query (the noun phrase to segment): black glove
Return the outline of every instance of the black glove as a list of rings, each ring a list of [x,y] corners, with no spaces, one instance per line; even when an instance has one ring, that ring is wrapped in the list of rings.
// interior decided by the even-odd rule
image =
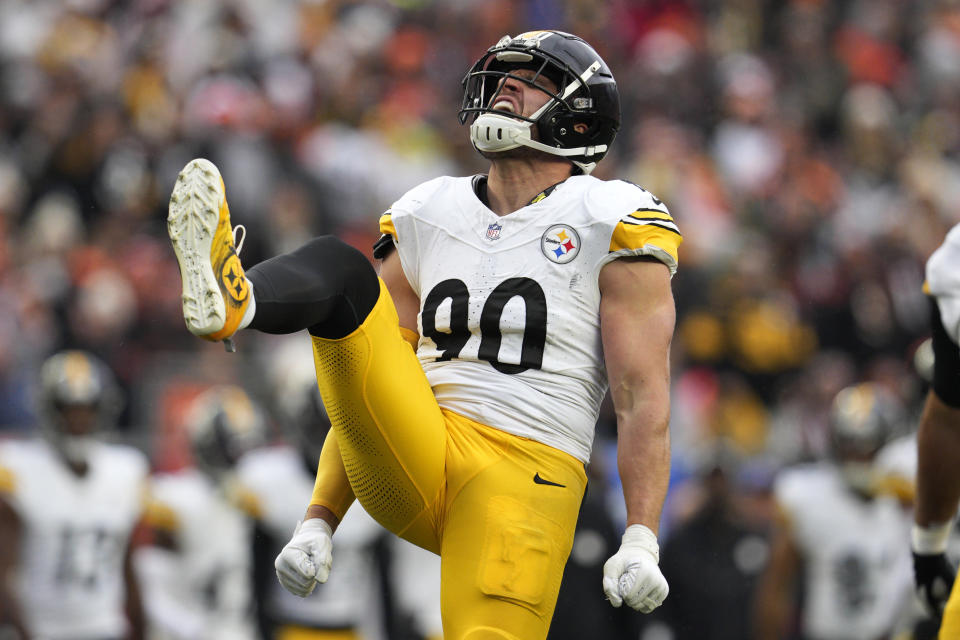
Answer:
[[[929,613],[933,615],[938,619],[942,618],[943,612],[951,591],[955,576],[955,571],[944,553],[936,554],[922,554],[913,553],[915,587],[917,595]]]

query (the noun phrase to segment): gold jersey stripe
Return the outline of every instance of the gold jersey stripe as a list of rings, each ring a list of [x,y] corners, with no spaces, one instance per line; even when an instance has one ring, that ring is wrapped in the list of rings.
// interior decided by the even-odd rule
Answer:
[[[660,209],[639,209],[628,215],[628,217],[636,219],[659,219],[673,221],[672,215]]]
[[[916,495],[916,488],[915,484],[911,479],[899,474],[889,474],[883,476],[878,480],[874,489],[877,494],[893,496],[903,504],[908,505],[913,503]]]
[[[252,518],[257,520],[262,519],[264,514],[262,505],[257,495],[249,489],[236,483],[232,483],[226,491],[228,501],[240,510]]]
[[[179,519],[176,513],[171,507],[156,500],[151,500],[146,506],[143,518],[147,525],[156,529],[169,532],[174,532],[178,530],[179,526]]]
[[[929,282],[926,279],[923,283],[922,288],[922,292],[926,295],[931,295],[931,291]]]
[[[391,235],[396,241],[397,237],[396,230],[393,222],[391,213],[387,212],[382,215],[379,220],[379,228],[381,233]]]
[[[615,226],[610,242],[609,251],[614,252],[626,250],[639,250],[646,246],[651,245],[659,248],[671,256],[676,263],[678,259],[678,248],[682,241],[682,236],[673,230],[652,224],[632,224],[621,221]]]
[[[13,471],[3,467],[0,467],[0,493],[13,493],[16,487],[16,479]]]

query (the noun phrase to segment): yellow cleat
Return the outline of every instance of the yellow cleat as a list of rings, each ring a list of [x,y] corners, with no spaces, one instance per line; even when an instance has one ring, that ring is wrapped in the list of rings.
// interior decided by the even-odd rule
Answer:
[[[250,303],[251,291],[238,255],[243,243],[242,236],[239,248],[235,246],[235,234],[231,224],[223,180],[215,165],[205,159],[193,159],[179,174],[170,199],[168,214],[168,231],[179,265],[182,283],[182,307],[186,326],[192,334],[211,341],[224,340],[229,351],[233,350],[231,338],[238,328]],[[239,224],[236,231],[245,231]]]

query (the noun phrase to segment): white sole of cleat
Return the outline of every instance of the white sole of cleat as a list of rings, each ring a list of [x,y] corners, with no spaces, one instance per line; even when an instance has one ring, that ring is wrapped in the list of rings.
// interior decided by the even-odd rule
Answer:
[[[218,225],[221,206],[225,197],[219,171],[212,163],[204,159],[195,159],[188,163],[179,174],[170,199],[167,222],[169,235],[178,261],[182,283],[182,305],[184,318],[189,332],[199,336],[209,335],[222,329],[226,320],[226,307],[214,270],[211,258],[212,243]]]

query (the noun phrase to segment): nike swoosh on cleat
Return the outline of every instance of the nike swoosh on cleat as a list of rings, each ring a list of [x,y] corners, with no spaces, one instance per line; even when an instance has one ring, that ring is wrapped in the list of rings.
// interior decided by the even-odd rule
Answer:
[[[548,485],[552,486],[563,487],[567,486],[565,485],[546,480],[541,477],[537,471],[533,479],[536,484]]]

